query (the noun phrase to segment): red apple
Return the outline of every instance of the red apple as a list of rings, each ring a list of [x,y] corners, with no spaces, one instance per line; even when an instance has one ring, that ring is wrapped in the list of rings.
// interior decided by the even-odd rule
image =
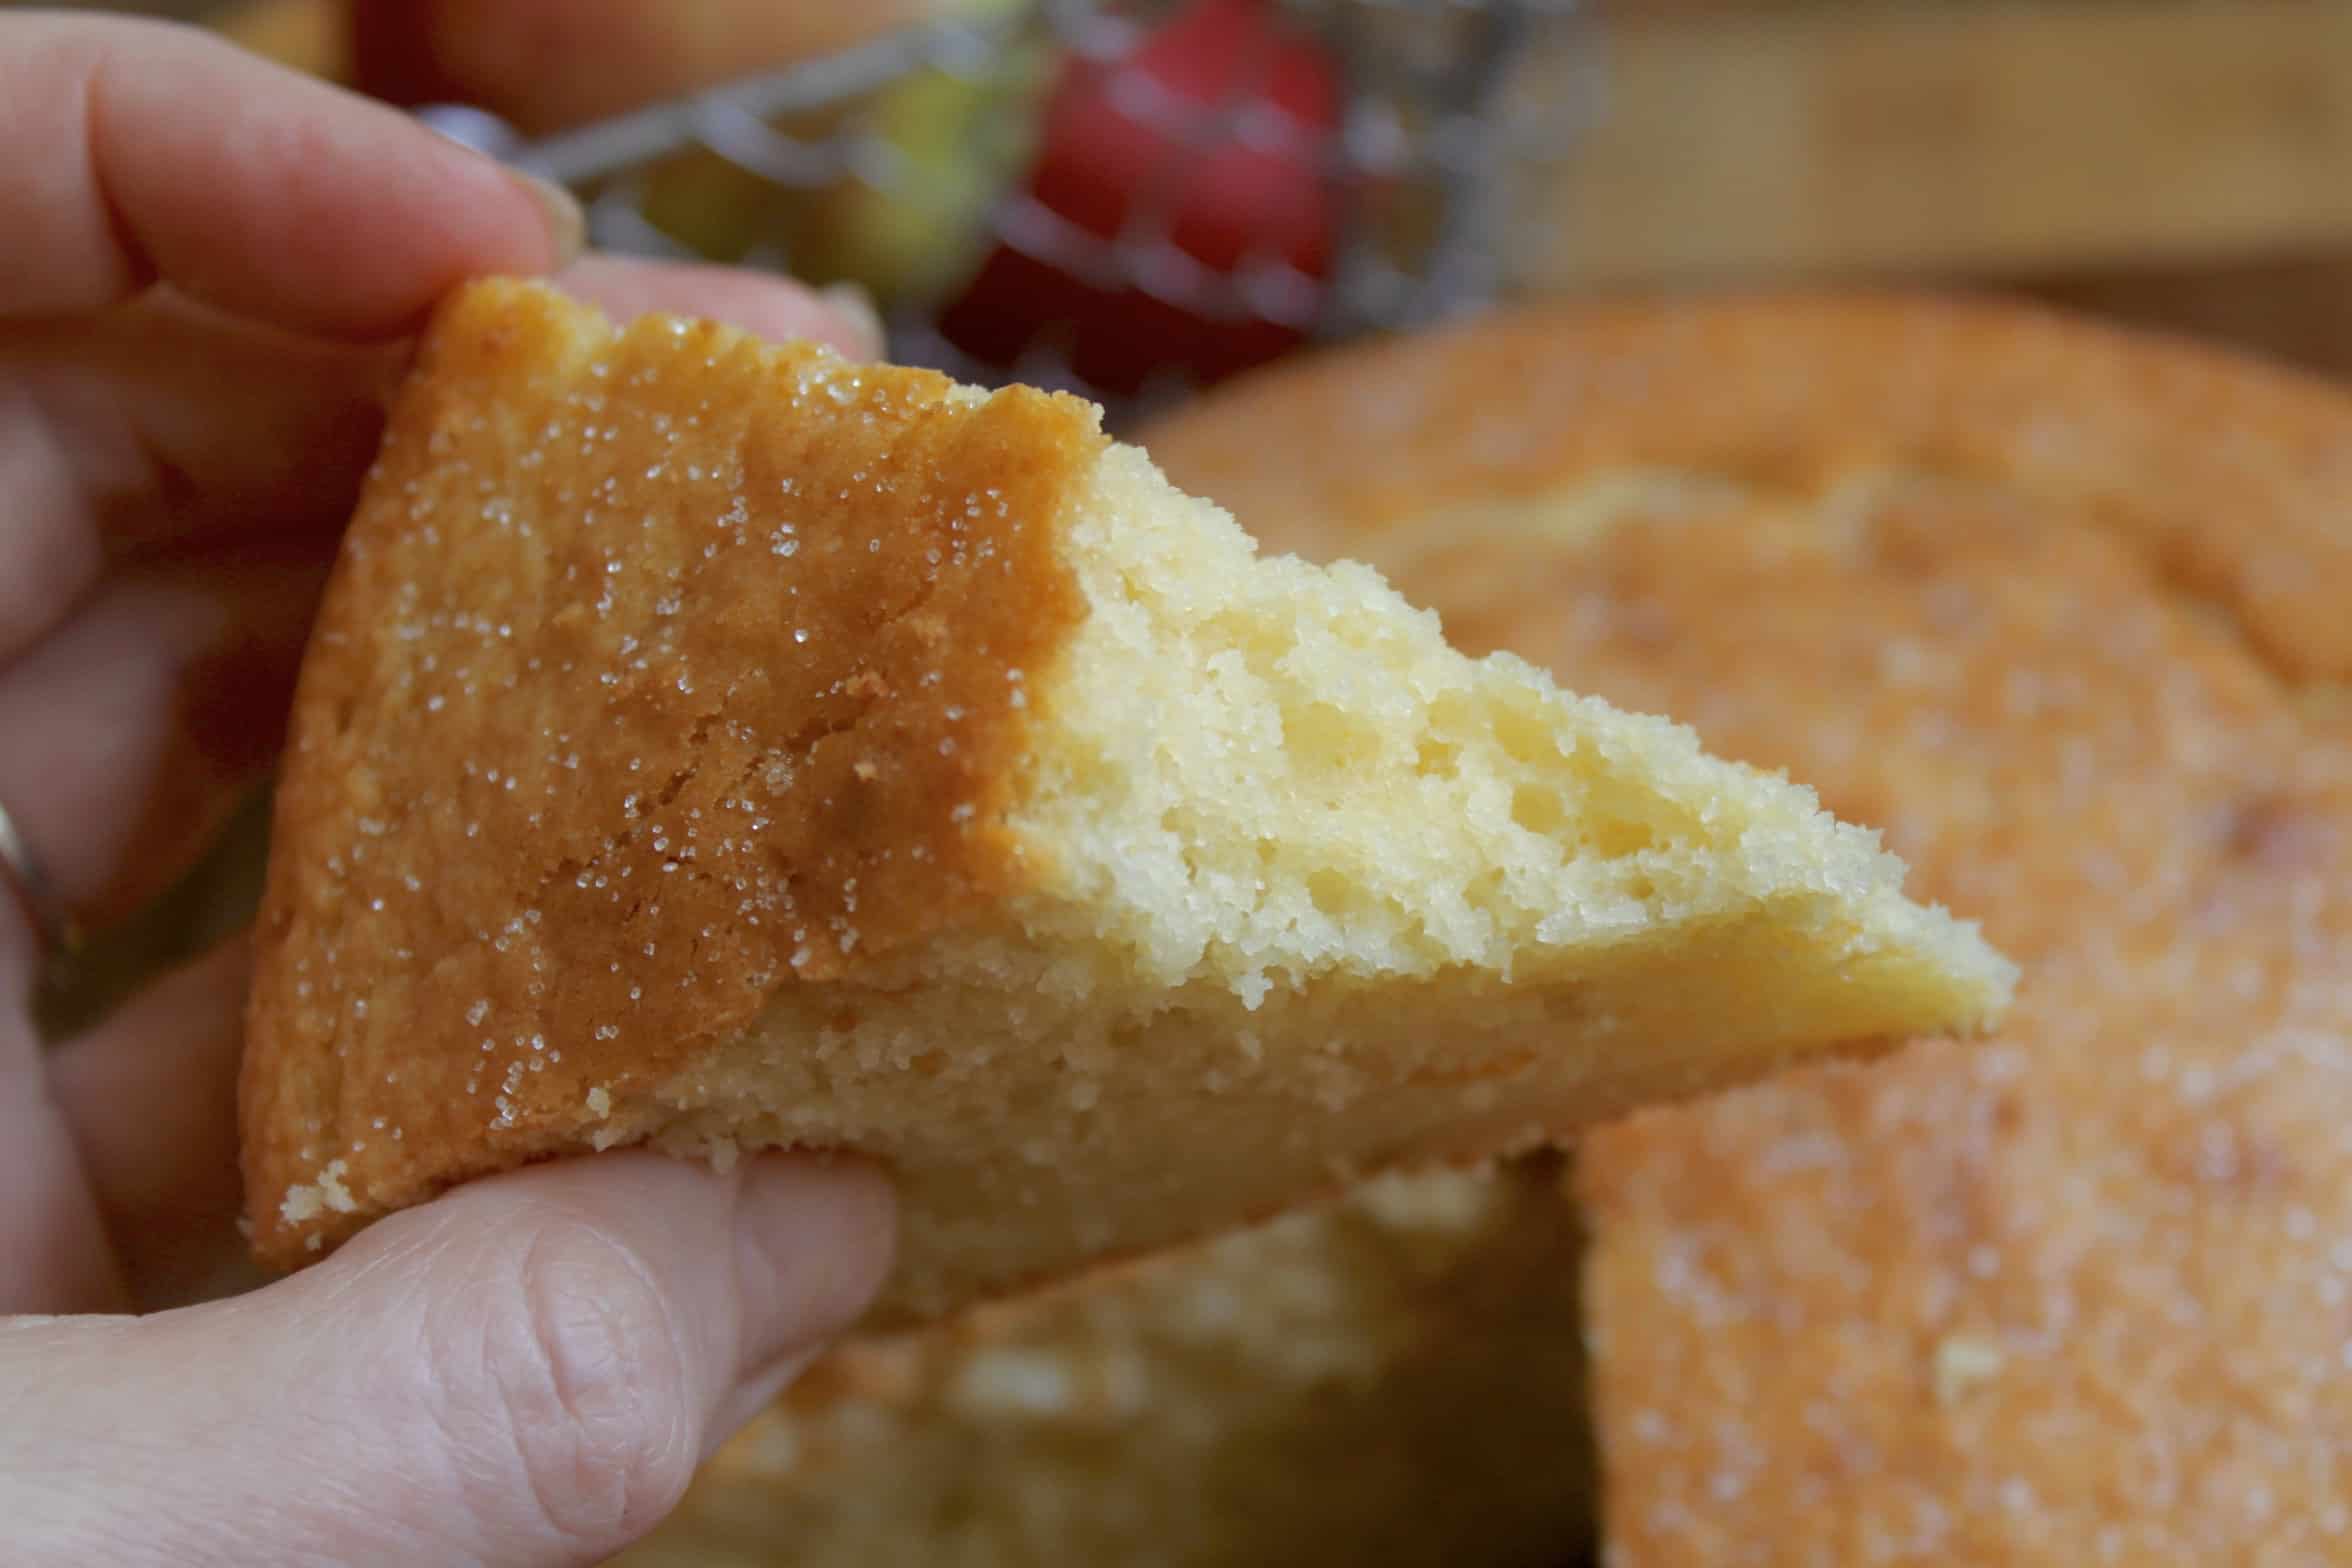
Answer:
[[[1171,370],[1207,382],[1281,353],[1303,339],[1334,254],[1336,205],[1326,156],[1340,113],[1340,71],[1326,47],[1287,24],[1273,0],[1195,0],[1125,55],[1107,61],[1073,55],[1048,102],[1038,157],[1005,218],[1000,242],[941,321],[949,341],[984,362],[1007,367],[1041,339],[1062,347],[1079,377],[1109,393],[1126,395]],[[1288,273],[1287,299],[1237,299],[1238,285]]]

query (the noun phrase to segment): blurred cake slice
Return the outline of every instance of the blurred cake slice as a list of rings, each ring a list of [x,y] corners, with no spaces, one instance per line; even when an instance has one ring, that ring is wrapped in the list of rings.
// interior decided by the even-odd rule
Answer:
[[[984,1568],[1052,1562],[1206,1568],[1303,1563],[1547,1568],[1572,1561],[1588,1468],[1581,1347],[1574,1331],[1579,1237],[1559,1158],[1540,1154],[1498,1167],[1387,1174],[1335,1200],[963,1315],[948,1324],[838,1346],[710,1461],[677,1511],[615,1568],[861,1568],[894,1562]]]

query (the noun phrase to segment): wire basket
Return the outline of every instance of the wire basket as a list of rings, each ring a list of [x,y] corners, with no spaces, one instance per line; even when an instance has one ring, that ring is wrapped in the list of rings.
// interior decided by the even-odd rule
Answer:
[[[776,268],[815,282],[856,281],[881,299],[894,357],[988,385],[1016,380],[1090,395],[1119,423],[1302,343],[1418,324],[1480,304],[1494,287],[1502,177],[1514,150],[1554,148],[1562,133],[1556,93],[1539,128],[1505,123],[1501,95],[1538,33],[1569,19],[1572,0],[978,0],[958,16],[530,143],[481,111],[447,105],[422,111],[444,131],[580,194],[594,243],[609,250]]]

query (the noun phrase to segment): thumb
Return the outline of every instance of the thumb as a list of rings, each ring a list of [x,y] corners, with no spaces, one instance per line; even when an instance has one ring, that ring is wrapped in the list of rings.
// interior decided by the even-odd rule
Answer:
[[[699,1459],[863,1307],[887,1269],[892,1219],[887,1185],[868,1167],[778,1155],[747,1161],[728,1177],[648,1153],[611,1154],[481,1181],[376,1225],[320,1266],[240,1299],[143,1318],[0,1319],[0,1506],[15,1562],[146,1565],[426,1562],[522,1568],[598,1561],[643,1534],[675,1504]]]

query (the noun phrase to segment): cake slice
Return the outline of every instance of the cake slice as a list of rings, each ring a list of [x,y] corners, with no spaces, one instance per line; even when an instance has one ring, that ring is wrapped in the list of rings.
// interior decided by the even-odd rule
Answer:
[[[1049,1563],[1163,1567],[1556,1568],[1576,1562],[1592,1484],[1577,1307],[1581,1237],[1559,1157],[1541,1153],[1500,1166],[1391,1173],[1265,1222],[971,1311],[918,1332],[851,1339],[812,1364],[786,1395],[720,1448],[667,1521],[607,1568],[1026,1568]]]
[[[1637,1104],[1751,1077],[1787,1061],[1985,1024],[2006,1001],[2013,971],[1964,924],[1902,897],[1902,866],[1792,783],[1706,756],[1686,729],[1565,694],[1517,658],[1466,659],[1368,569],[1262,558],[1227,514],[1175,492],[1082,403],[1021,388],[986,396],[924,372],[859,366],[700,323],[647,319],[621,331],[543,286],[491,281],[454,296],[429,332],[348,535],[298,691],[257,955],[243,1096],[250,1217],[262,1256],[289,1265],[459,1180],[547,1156],[641,1142],[723,1158],[754,1145],[854,1149],[888,1162],[901,1192],[900,1265],[872,1321],[894,1325],[1286,1208],[1360,1171],[1485,1156],[1557,1138]]]

